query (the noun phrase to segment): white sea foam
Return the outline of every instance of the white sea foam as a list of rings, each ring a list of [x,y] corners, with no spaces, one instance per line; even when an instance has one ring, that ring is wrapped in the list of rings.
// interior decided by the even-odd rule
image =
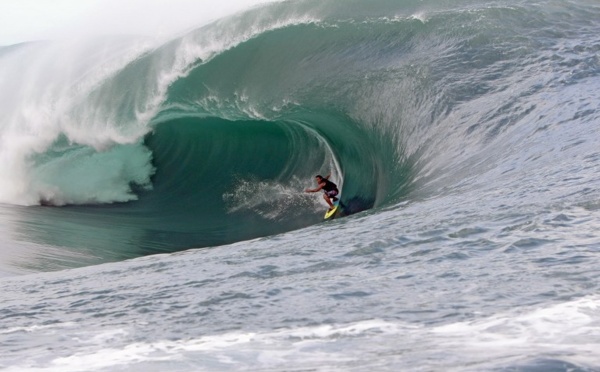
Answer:
[[[0,125],[0,202],[14,204],[36,204],[51,194],[61,193],[57,185],[40,183],[40,174],[32,159],[35,155],[45,153],[62,134],[72,143],[90,147],[100,151],[120,143],[132,143],[141,133],[128,134],[119,130],[115,124],[102,120],[97,114],[97,102],[92,102],[84,108],[84,118],[72,115],[72,110],[80,105],[88,95],[130,62],[149,49],[153,45],[144,39],[123,43],[97,42],[93,43],[85,42],[38,44],[28,45],[0,59],[0,78],[5,82],[0,89],[0,108],[5,115]],[[126,185],[130,180],[125,176],[123,181]],[[94,192],[89,188],[81,192]]]
[[[24,364],[9,367],[7,371],[78,371],[83,365],[88,370],[123,368],[130,370],[143,370],[145,363],[168,362],[177,365],[194,366],[194,370],[210,370],[219,369],[244,370],[248,368],[278,370],[295,364],[320,370],[344,370],[349,367],[370,368],[375,364],[386,371],[402,365],[407,370],[415,370],[414,353],[421,354],[421,360],[428,360],[430,366],[450,370],[477,370],[498,367],[498,360],[507,366],[533,361],[541,356],[558,359],[578,365],[592,367],[600,362],[597,351],[600,346],[600,337],[597,331],[600,324],[600,297],[590,296],[575,300],[546,307],[524,309],[469,321],[430,327],[415,324],[374,319],[345,324],[335,324],[250,332],[238,331],[209,335],[186,340],[126,343],[128,332],[120,329],[78,335],[76,339],[86,346],[68,356],[53,357],[43,364]],[[404,359],[403,354],[412,355],[412,360]],[[448,357],[449,353],[462,356],[458,358]],[[121,342],[125,342],[120,348],[113,345]],[[370,361],[363,365],[363,359]]]
[[[588,296],[579,299],[546,307],[523,309],[472,321],[449,324],[432,329],[431,333],[437,343],[446,350],[451,349],[461,353],[469,353],[472,359],[482,362],[493,360],[517,361],[542,355],[558,358],[575,364],[587,366],[596,366],[600,364],[600,357],[597,352],[600,348],[600,296]]]

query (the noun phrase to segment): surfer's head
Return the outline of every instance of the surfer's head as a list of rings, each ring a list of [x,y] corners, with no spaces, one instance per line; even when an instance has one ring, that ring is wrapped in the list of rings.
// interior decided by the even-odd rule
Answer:
[[[322,181],[323,179],[324,178],[320,175],[316,175],[315,178],[318,182]]]

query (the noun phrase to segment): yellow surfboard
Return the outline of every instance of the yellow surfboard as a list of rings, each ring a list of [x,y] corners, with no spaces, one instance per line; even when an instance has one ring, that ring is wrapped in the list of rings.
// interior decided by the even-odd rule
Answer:
[[[333,203],[334,207],[326,212],[324,219],[328,219],[332,217],[336,212],[338,210],[339,204],[339,200]]]

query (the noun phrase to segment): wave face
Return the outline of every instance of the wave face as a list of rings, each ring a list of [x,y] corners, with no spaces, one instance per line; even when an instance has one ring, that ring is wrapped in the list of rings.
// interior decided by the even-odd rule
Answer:
[[[18,221],[45,221],[26,225],[26,240],[47,245],[80,249],[82,240],[97,255],[113,260],[150,253],[224,244],[301,228],[321,221],[325,205],[317,196],[303,193],[317,173],[328,174],[341,186],[347,215],[373,208],[394,208],[408,202],[444,195],[485,175],[493,183],[489,171],[519,167],[535,169],[551,159],[532,154],[535,143],[540,154],[553,148],[542,140],[565,122],[590,123],[598,120],[598,111],[582,101],[598,97],[598,89],[576,93],[589,85],[597,87],[600,68],[595,24],[600,11],[593,2],[547,2],[503,1],[481,4],[471,1],[452,2],[369,1],[305,1],[274,4],[226,18],[159,45],[142,39],[103,39],[74,44],[32,43],[0,48],[1,101],[0,202],[20,207]]]

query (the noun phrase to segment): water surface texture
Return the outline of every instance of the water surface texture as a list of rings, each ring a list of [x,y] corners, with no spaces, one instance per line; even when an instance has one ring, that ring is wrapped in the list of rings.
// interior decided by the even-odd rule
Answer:
[[[600,371],[600,190],[600,4],[596,1],[486,1],[310,0],[273,3],[222,19],[158,44],[139,37],[102,38],[76,42],[39,42],[0,47],[0,354],[0,370],[12,371]],[[329,174],[342,190],[343,217],[323,222],[326,205],[320,195],[302,192],[314,184],[314,174]]]

